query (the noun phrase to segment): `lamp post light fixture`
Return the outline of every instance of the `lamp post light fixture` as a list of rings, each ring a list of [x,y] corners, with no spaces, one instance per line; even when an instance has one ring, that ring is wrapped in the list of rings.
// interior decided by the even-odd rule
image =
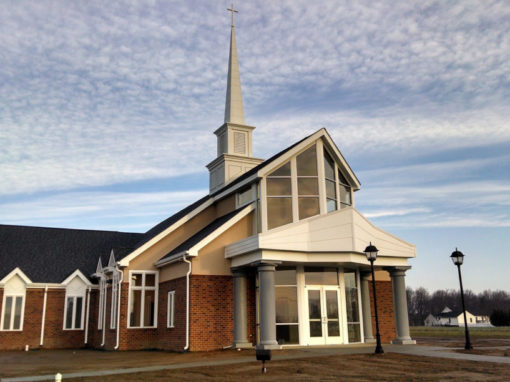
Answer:
[[[472,350],[473,348],[470,339],[467,321],[464,297],[463,287],[461,274],[461,270],[460,268],[463,263],[464,254],[456,248],[454,252],[450,256],[453,262],[457,267],[458,271],[460,286],[462,306],[464,319],[465,331],[465,350]]]
[[[378,250],[370,241],[370,245],[366,247],[365,252],[367,259],[370,263],[371,267],[372,282],[372,286],[374,301],[374,305],[376,325],[376,343],[375,354],[380,354],[384,353],[381,343],[379,327],[378,318],[377,302],[376,293],[375,281],[374,270],[373,264],[377,257]]]

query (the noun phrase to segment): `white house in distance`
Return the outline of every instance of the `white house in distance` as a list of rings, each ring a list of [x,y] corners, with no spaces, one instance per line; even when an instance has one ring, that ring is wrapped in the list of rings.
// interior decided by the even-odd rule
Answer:
[[[424,322],[425,326],[464,326],[464,317],[462,311],[452,311],[449,307],[445,307],[441,313],[437,315],[430,314],[425,318]],[[490,326],[490,320],[488,316],[477,316],[473,314],[466,310],[466,317],[468,326]]]

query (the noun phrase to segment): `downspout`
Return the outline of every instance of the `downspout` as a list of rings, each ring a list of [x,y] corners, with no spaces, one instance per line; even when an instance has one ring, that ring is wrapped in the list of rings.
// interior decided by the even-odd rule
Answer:
[[[88,336],[89,318],[90,299],[90,287],[91,286],[87,287],[86,312],[85,332],[85,334],[84,343],[87,344],[88,342]]]
[[[102,306],[103,312],[102,310],[103,317],[102,321],[103,325],[102,342],[100,346],[103,347],[105,344],[105,340],[106,320],[106,311],[107,291],[107,282],[106,277],[103,273],[101,276],[103,280],[103,289],[104,287],[103,296],[103,302]]]
[[[184,352],[185,351],[189,350],[189,297],[189,287],[190,283],[189,282],[189,278],[191,271],[191,262],[186,259],[186,255],[187,254],[183,255],[183,261],[189,265],[188,271],[186,275],[186,344],[184,348]]]
[[[44,339],[45,319],[46,307],[47,299],[47,295],[48,287],[46,284],[44,291],[43,305],[42,316],[41,326],[40,341],[40,347],[44,346],[43,345]]]
[[[117,325],[116,340],[116,344],[114,348],[115,351],[119,348],[120,328],[120,318],[121,298],[121,287],[123,280],[123,271],[119,269],[116,270],[120,273],[120,277],[118,281],[118,295],[117,318]]]

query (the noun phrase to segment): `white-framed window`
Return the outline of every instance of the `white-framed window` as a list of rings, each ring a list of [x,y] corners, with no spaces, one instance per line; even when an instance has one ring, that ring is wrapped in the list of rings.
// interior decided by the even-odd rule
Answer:
[[[154,271],[130,271],[129,290],[129,305],[128,328],[153,328],[157,327],[157,310],[158,288],[158,273]]]
[[[21,331],[23,328],[24,304],[25,304],[25,295],[4,295],[2,306],[2,319],[1,330],[6,331]]]
[[[67,294],[66,299],[65,306],[64,329],[67,330],[83,330],[84,304],[84,295],[76,295],[72,296]]]
[[[26,277],[20,270],[19,272],[15,270],[12,277],[10,277],[4,286],[4,292],[2,304],[2,309],[0,319],[0,331],[23,331],[23,326],[25,305],[26,293],[26,286],[27,282]]]
[[[84,327],[85,299],[87,286],[83,279],[75,275],[66,285],[66,292],[64,310],[64,317],[63,330],[82,330]]]
[[[175,305],[175,291],[169,291],[168,293],[167,308],[167,327],[170,328],[174,328]]]
[[[112,293],[111,302],[110,323],[110,329],[114,329],[116,328],[117,318],[118,296],[118,285],[119,279],[118,272],[114,272],[112,278]]]

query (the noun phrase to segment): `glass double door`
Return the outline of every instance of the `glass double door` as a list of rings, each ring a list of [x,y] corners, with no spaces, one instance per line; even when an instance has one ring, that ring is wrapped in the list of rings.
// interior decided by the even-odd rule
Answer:
[[[342,343],[341,323],[340,318],[339,299],[340,291],[338,287],[334,286],[306,286],[306,294],[308,302],[308,318],[309,340],[309,345],[328,344],[338,344]]]

